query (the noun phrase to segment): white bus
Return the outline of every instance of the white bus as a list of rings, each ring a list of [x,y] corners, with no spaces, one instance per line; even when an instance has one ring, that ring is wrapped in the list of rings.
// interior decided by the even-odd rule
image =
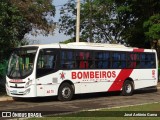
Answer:
[[[8,95],[14,98],[42,97],[47,96],[58,96],[58,100],[65,101],[71,100],[74,94],[91,93],[99,92],[120,91],[124,96],[132,95],[133,91],[139,89],[153,86],[156,87],[158,80],[158,70],[157,55],[155,50],[151,49],[146,49],[132,48],[126,47],[122,45],[111,44],[89,43],[84,43],[79,42],[79,43],[58,44],[42,45],[29,45],[20,47],[15,49],[11,55],[8,66],[6,80],[6,90]]]

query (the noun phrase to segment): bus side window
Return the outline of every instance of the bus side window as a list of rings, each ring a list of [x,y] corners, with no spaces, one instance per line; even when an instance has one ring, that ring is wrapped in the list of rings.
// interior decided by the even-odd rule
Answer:
[[[115,61],[114,60],[112,67],[115,68],[120,68],[122,66],[120,64],[122,63]]]
[[[155,68],[155,58],[153,53],[149,54],[147,54],[146,57],[147,61],[146,59],[147,62],[146,63],[147,68]]]
[[[43,49],[45,50],[40,50],[38,59],[37,64],[37,69],[36,73],[37,77],[40,77],[45,75],[50,74],[55,70],[56,60],[56,53],[55,55],[54,50],[50,49]]]
[[[116,69],[117,67],[117,69],[120,68],[121,68],[121,53],[115,52],[113,53],[112,54],[112,68]]]
[[[126,68],[126,62],[125,61],[121,61],[121,68]]]
[[[88,69],[89,67],[89,56],[90,56],[89,52],[81,52],[79,53],[80,57],[80,67],[81,69],[86,68]]]
[[[38,60],[37,64],[38,62],[37,67],[38,68],[43,68],[44,64],[44,59],[42,53],[40,51],[39,55]]]
[[[106,68],[110,68],[110,56],[109,52],[96,52],[95,57],[95,68],[105,69]]]
[[[128,66],[127,64],[128,68],[133,68],[131,69],[136,68],[140,68],[140,61],[139,54],[137,53],[129,53],[128,56],[128,62],[127,60]]]
[[[74,69],[76,66],[75,56],[74,51],[70,50],[63,50],[61,53],[61,58],[60,65],[62,69]]]
[[[143,53],[141,54],[140,67],[143,68],[155,68],[155,55],[152,53]]]
[[[79,55],[80,61],[79,68],[81,69],[85,68],[84,56],[84,52],[80,52]]]
[[[77,52],[76,53],[76,62],[77,68],[82,69],[86,69],[93,68],[94,64],[93,59],[90,52],[88,51],[79,51]]]

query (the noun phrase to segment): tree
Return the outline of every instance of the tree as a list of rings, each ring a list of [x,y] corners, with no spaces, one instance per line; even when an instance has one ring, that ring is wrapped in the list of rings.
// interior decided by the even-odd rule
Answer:
[[[59,43],[67,44],[68,43],[75,42],[75,39],[72,38],[61,42]],[[80,42],[88,42],[86,40],[82,40],[81,38]]]
[[[142,47],[150,48],[150,44],[148,41],[147,37],[145,33],[145,30],[143,26],[144,22],[148,20],[152,15],[159,13],[160,9],[160,1],[154,0],[131,0],[115,0],[116,5],[117,3],[118,8],[122,8],[116,13],[121,14],[120,17],[120,18],[129,20],[128,21],[127,23],[128,25],[122,21],[120,21],[120,24],[124,24],[126,25],[123,33],[123,36],[125,36],[125,39],[131,46]]]
[[[54,32],[55,26],[55,22],[54,24],[53,18],[55,14],[55,8],[52,4],[52,0],[19,0],[21,1],[14,0],[10,0],[10,3],[16,6],[20,12],[23,16],[24,20],[22,22],[23,26],[24,26],[22,30],[22,27],[19,35],[19,39],[21,39],[23,38],[25,34],[30,32],[34,35],[40,34],[47,35]]]
[[[151,42],[152,46],[152,48],[156,49],[158,54],[157,53],[159,61],[160,59],[160,49],[158,45],[158,40],[160,40],[160,14],[156,14],[152,16],[151,16],[148,21],[144,22],[145,34],[150,42]],[[160,62],[159,63],[160,65]]]
[[[92,42],[111,42],[120,41],[122,40],[120,36],[119,38],[119,34],[121,34],[121,30],[124,28],[115,24],[118,23],[116,17],[116,7],[114,3],[114,0],[100,0],[102,1],[96,0],[88,0],[85,2],[81,3],[81,16],[80,23],[81,23],[80,27],[81,35],[81,39],[86,40]],[[61,8],[61,13],[60,11],[61,17],[59,20],[60,31],[58,32],[63,32],[67,35],[71,35],[69,36],[75,37],[76,26],[76,2],[72,0],[71,0]]]
[[[156,14],[152,16],[145,22],[144,21],[144,25],[143,23],[145,30],[145,35],[149,38],[147,39],[154,40],[159,40],[160,38],[160,14]]]
[[[47,35],[50,33],[53,33],[55,28],[55,25],[52,18],[55,14],[55,8],[52,4],[52,0],[18,0],[20,1],[14,0],[1,0],[0,5],[1,12],[0,15],[0,21],[1,39],[0,43],[4,43],[4,41],[8,44],[7,42],[10,40],[15,41],[11,43],[13,43],[16,41],[14,40],[20,41],[23,39],[25,34],[30,32],[34,35],[40,34]],[[12,38],[5,38],[7,37],[11,36],[10,37]],[[4,40],[6,39],[7,41]]]
[[[159,13],[160,9],[160,1],[154,0],[143,0],[145,1],[139,0],[86,0],[86,2],[82,2],[81,5],[81,39],[85,39],[86,40],[91,41],[91,39],[95,42],[100,42],[121,43],[125,41],[127,43],[131,46],[136,47],[150,48],[150,42],[149,42],[147,34],[145,33],[146,28],[143,27],[144,22],[148,20],[152,16]],[[67,35],[75,36],[76,13],[76,3],[72,0],[71,0],[61,8],[60,28],[60,32],[64,32]],[[156,25],[157,29],[158,28],[160,27]]]
[[[157,44],[157,42],[160,38],[160,13],[159,15],[160,7],[160,1],[154,0],[146,0],[142,1],[138,0],[130,1],[132,0],[116,0],[116,3],[119,8],[122,8],[116,13],[121,13],[120,18],[124,18],[129,20],[130,22],[127,23],[130,25],[126,26],[125,25],[124,34],[122,34],[126,37],[126,41],[132,46],[148,48],[152,48],[156,49],[158,53],[159,59],[160,61],[160,49],[158,49]],[[122,21],[120,21],[121,24],[125,24],[122,19]]]
[[[23,39],[25,35],[25,34],[30,32],[34,35],[40,34],[47,35],[54,32],[55,26],[55,25],[52,19],[55,14],[55,8],[52,4],[52,0],[1,0],[0,3],[0,52],[0,92],[2,89],[1,82],[5,83],[5,73],[7,64],[7,60],[4,60],[8,58],[10,52],[9,51],[11,48],[16,47],[19,45],[25,44],[27,42]]]
[[[25,34],[30,32],[34,35],[36,35],[40,33],[44,35],[47,35],[54,32],[55,26],[52,19],[55,14],[55,8],[52,4],[52,0],[6,0],[1,0],[0,5],[0,11],[1,9],[0,16],[0,52],[3,53],[9,49],[17,46],[22,43],[24,43],[23,39],[25,35]],[[3,55],[1,54],[0,54],[1,56]]]
[[[70,35],[71,37],[75,37],[76,33],[76,25],[75,27],[76,23],[76,4],[74,0],[69,0],[71,1],[67,1],[69,2],[65,4],[64,5],[60,10],[60,16],[61,14],[60,18],[61,17],[59,20],[59,32],[64,32],[65,35]]]
[[[114,0],[100,0],[102,1],[97,0],[93,0],[91,1],[87,1],[87,3],[82,4],[82,9],[81,20],[82,26],[81,33],[82,38],[92,42],[110,42],[112,43],[119,40],[121,38],[116,37],[117,33],[118,34],[116,30],[115,29],[115,24],[114,24],[116,21],[114,17],[115,17],[115,7],[113,1]]]
[[[54,32],[55,26],[52,19],[55,14],[55,8],[52,4],[52,0],[1,0],[0,3],[0,50],[0,62],[4,61],[2,60],[8,58],[10,52],[7,52],[12,48],[16,47],[19,45],[26,44],[26,43],[25,39],[23,39],[26,33],[32,32],[32,34],[36,35],[39,33],[44,34],[42,35],[47,35]]]
[[[20,27],[24,27],[22,26],[21,25],[21,21],[23,21],[23,19],[22,15],[21,15],[19,10],[14,6],[13,5],[11,6],[9,2],[5,0],[2,0],[0,3],[0,12],[1,10],[0,15],[0,57],[2,61],[2,56],[6,55],[7,57],[7,54],[5,53],[8,49],[13,47],[17,45],[17,38],[18,34],[19,34],[17,30],[19,26]]]

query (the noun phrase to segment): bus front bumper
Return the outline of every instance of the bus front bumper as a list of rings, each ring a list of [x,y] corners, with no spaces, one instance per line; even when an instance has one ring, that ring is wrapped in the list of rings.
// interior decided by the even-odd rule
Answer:
[[[15,97],[24,97],[22,98],[27,97],[36,97],[35,90],[35,89],[34,85],[29,86],[31,87],[25,88],[14,88],[8,87],[6,84],[6,91],[8,96]]]

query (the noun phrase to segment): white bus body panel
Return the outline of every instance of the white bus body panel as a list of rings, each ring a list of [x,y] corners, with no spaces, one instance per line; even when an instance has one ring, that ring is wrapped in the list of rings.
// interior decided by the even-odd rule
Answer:
[[[21,84],[17,83],[18,87],[20,85],[25,86],[25,85],[29,78],[33,81],[31,85],[29,87],[25,88],[12,88],[9,86],[15,86],[15,83],[11,83],[8,81],[12,80],[7,77],[6,78],[7,81],[6,86],[7,93],[9,96],[16,97],[31,97],[50,96],[54,96],[58,95],[58,90],[61,83],[67,80],[73,83],[75,90],[75,94],[87,93],[100,92],[111,91],[118,86],[123,83],[121,78],[125,77],[125,73],[122,74],[123,69],[102,69],[96,70],[92,69],[84,70],[86,69],[80,70],[82,69],[76,70],[60,70],[56,72],[39,78],[35,78],[36,70],[36,65],[37,63],[35,61],[34,69],[32,75],[22,80],[26,83]],[[157,85],[158,79],[157,71],[158,65],[156,65],[156,69],[135,69],[131,70],[127,69],[132,72],[125,79],[130,78],[133,80],[134,84],[134,89],[138,89]],[[58,48],[75,49],[96,50],[101,50],[122,51],[133,51],[133,48],[129,48],[120,46],[116,48],[110,47],[101,47],[100,44],[97,48],[95,45],[89,46],[71,45],[73,44],[64,45],[55,44],[51,45],[43,45],[39,46],[39,49],[44,48]],[[88,77],[79,79],[77,76],[75,79],[72,73],[75,72],[77,73],[80,72],[90,72],[88,73],[93,72],[98,75],[96,79],[96,77],[92,78]],[[109,76],[103,78],[99,73],[99,72],[103,72],[104,70]],[[155,50],[146,50],[145,48],[144,52],[155,52]],[[110,73],[107,73],[108,71],[112,73],[113,71],[115,72],[115,76],[110,75]],[[30,91],[26,94],[24,94],[26,90],[27,90],[30,89]],[[38,57],[38,53],[36,56],[36,61]],[[119,88],[117,89],[122,90],[122,86],[120,89]],[[156,63],[157,61],[157,56],[156,58]],[[18,94],[22,93],[22,95]]]

